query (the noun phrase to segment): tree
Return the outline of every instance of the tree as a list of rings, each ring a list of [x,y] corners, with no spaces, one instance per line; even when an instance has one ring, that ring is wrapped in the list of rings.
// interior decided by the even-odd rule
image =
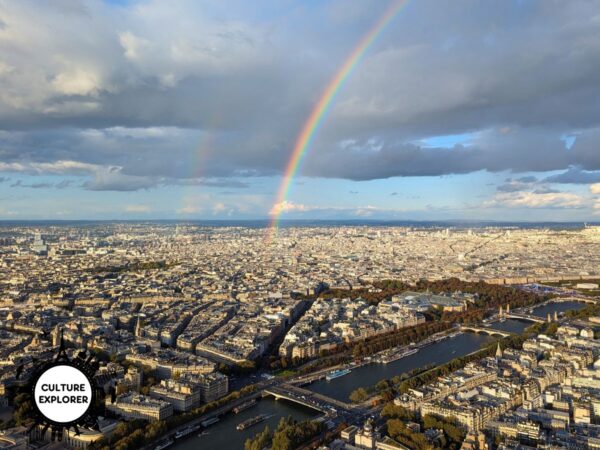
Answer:
[[[405,425],[400,419],[389,419],[386,425],[388,435],[405,446],[415,450],[433,450],[433,446],[428,441],[424,434],[414,432],[405,426]]]
[[[445,417],[428,414],[423,417],[423,427],[427,429],[431,428],[443,430],[445,436],[446,442],[444,447],[453,450],[459,450],[466,435],[465,431],[460,426],[456,419],[452,417]]]
[[[376,385],[376,388],[378,392],[384,391],[390,388],[389,382],[387,380],[383,379],[384,380],[380,380]]]
[[[363,388],[362,387],[355,390],[351,393],[349,397],[352,402],[359,403],[363,402],[368,399],[369,395],[367,391]]]
[[[144,435],[146,441],[151,441],[153,440],[167,431],[167,424],[163,421],[152,421],[146,428]]]
[[[396,405],[392,402],[388,402],[381,411],[381,415],[384,417],[400,419],[405,420],[415,420],[415,413],[406,408],[402,407],[403,406]]]
[[[29,420],[31,412],[33,409],[33,405],[31,400],[27,400],[22,403],[19,406],[15,411],[13,415],[15,421],[17,425],[21,425],[25,423]]]
[[[320,434],[324,429],[324,425],[319,422],[310,421],[298,422],[291,417],[281,418],[274,434],[271,434],[268,427],[256,435],[251,439],[246,440],[244,447],[247,450],[262,450],[270,446],[272,450],[294,450],[309,442]]]
[[[264,430],[256,435],[254,438],[250,438],[245,441],[244,450],[262,450],[270,446],[272,441],[273,437],[268,426],[266,426]]]

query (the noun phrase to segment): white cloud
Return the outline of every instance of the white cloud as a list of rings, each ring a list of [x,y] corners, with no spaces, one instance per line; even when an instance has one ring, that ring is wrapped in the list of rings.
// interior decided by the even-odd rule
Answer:
[[[217,202],[212,206],[212,210],[213,214],[217,215],[227,211],[228,208],[227,207],[224,202]]]
[[[84,183],[84,187],[89,190],[98,191],[134,191],[142,189],[149,189],[157,186],[160,180],[154,177],[144,176],[136,176],[124,174],[121,167],[111,166],[113,167],[100,167],[95,171],[92,179]]]
[[[204,210],[202,207],[198,206],[189,205],[178,209],[175,211],[179,214],[183,214],[185,215],[192,214],[196,214],[200,213]]]
[[[8,163],[0,162],[0,172],[16,172],[37,175],[64,175],[87,176],[90,178],[82,185],[85,189],[97,191],[132,191],[156,187],[163,180],[159,177],[137,176],[123,173],[123,168],[118,166],[104,166],[69,160],[60,160],[55,162],[32,162],[22,163],[18,162]]]
[[[312,211],[316,209],[322,209],[317,207],[305,205],[300,203],[296,203],[286,200],[282,201],[282,202],[274,204],[268,214],[272,216],[285,213],[296,212],[305,212]]]
[[[0,162],[0,172],[22,172],[36,174],[52,174],[56,175],[75,174],[87,174],[96,172],[99,168],[99,166],[92,164],[69,160],[60,160],[53,162],[14,162],[10,163]]]
[[[147,205],[139,204],[133,204],[129,205],[126,205],[124,209],[125,212],[136,213],[146,213],[151,212],[152,209]]]
[[[271,209],[269,213],[270,216],[289,213],[307,213],[311,212],[332,213],[339,213],[346,215],[361,217],[368,217],[378,213],[385,214],[396,214],[405,212],[407,210],[396,208],[385,208],[371,205],[342,207],[338,206],[321,206],[307,205],[286,200],[278,204],[275,204]]]
[[[0,76],[11,73],[13,70],[14,72],[14,67],[11,66],[0,61]]]
[[[0,208],[0,217],[13,217],[19,215],[19,213],[15,211],[11,210],[3,209],[5,208]]]
[[[584,206],[584,201],[582,197],[576,194],[568,192],[528,192],[520,191],[518,192],[500,192],[495,195],[493,199],[484,202],[484,206],[489,207],[529,208],[578,208]]]
[[[179,214],[186,215],[194,215],[209,214],[215,216],[231,216],[235,214],[248,214],[255,215],[258,213],[262,214],[267,209],[268,201],[268,197],[257,194],[224,195],[217,195],[213,193],[204,192],[183,197],[181,201],[182,206],[175,211]]]
[[[93,71],[80,68],[75,69],[70,71],[60,73],[56,75],[52,82],[53,87],[61,94],[68,95],[89,95],[96,96],[101,88],[100,76]]]
[[[600,183],[596,183],[589,186],[590,192],[593,194],[600,194]]]
[[[119,40],[125,52],[125,56],[129,59],[135,60],[141,57],[143,53],[147,51],[150,47],[150,43],[148,40],[139,37],[128,31],[119,34]]]

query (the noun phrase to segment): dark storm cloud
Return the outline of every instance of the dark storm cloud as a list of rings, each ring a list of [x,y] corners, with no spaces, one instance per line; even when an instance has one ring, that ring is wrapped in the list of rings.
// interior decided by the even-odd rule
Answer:
[[[582,168],[588,170],[600,170],[600,127],[583,133],[578,135],[571,149],[573,156],[573,163]]]
[[[0,136],[0,170],[32,173],[75,174],[87,177],[82,185],[84,189],[128,191],[179,183],[197,183],[216,187],[225,186],[225,178],[281,174],[297,135],[328,80],[385,6],[378,2],[360,5],[361,14],[345,14],[344,2],[333,1],[322,8],[289,11],[275,19],[236,0],[225,8],[217,2],[180,2],[177,9],[160,2],[121,7],[88,1],[49,3],[26,1],[0,3]],[[552,180],[596,179],[593,171],[600,170],[600,86],[597,75],[600,71],[600,26],[597,3],[585,1],[504,2],[464,0],[457,2],[423,1],[411,3],[374,45],[345,84],[311,145],[302,173],[309,176],[363,180],[403,176],[433,176],[487,171],[538,172],[567,170]],[[422,138],[439,135],[473,133],[472,142],[449,149],[419,145]],[[577,133],[575,144],[567,151],[561,136]],[[267,2],[264,10],[280,10],[280,4]],[[514,177],[520,183],[534,182]],[[508,182],[500,190],[512,188]]]

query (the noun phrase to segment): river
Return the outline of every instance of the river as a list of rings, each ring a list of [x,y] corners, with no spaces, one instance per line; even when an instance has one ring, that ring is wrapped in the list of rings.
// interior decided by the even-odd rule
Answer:
[[[222,417],[220,421],[207,428],[208,434],[203,436],[199,436],[199,431],[173,445],[169,450],[212,450],[243,449],[245,440],[253,436],[264,429],[267,424],[271,430],[276,428],[281,417],[291,416],[298,420],[304,420],[317,417],[321,414],[315,410],[283,400],[275,400],[269,396],[258,401],[257,405],[237,414],[230,413]],[[272,415],[272,417],[243,431],[236,431],[236,425],[243,421],[260,414]]]
[[[546,318],[549,312],[552,316],[556,310],[558,314],[571,310],[578,310],[584,307],[586,304],[582,302],[572,301],[567,301],[565,302],[552,302],[542,306],[533,309],[533,314],[539,317]]]
[[[507,319],[503,322],[495,322],[491,324],[490,328],[493,329],[504,331],[512,333],[520,334],[528,327],[534,324],[533,322],[521,320],[513,319]]]
[[[585,303],[573,301],[568,301],[566,302],[552,302],[545,305],[534,308],[532,314],[545,319],[549,313],[553,316],[555,311],[559,313],[571,310],[577,310],[584,307]],[[495,322],[491,324],[491,328],[503,331],[520,334],[529,326],[533,325],[533,322],[514,319],[507,319],[503,322]]]
[[[369,387],[374,385],[382,379],[388,379],[406,372],[432,364],[439,365],[477,350],[483,345],[493,340],[490,336],[471,333],[463,333],[454,337],[437,342],[422,349],[417,353],[387,364],[375,363],[365,365],[355,369],[349,374],[329,381],[323,380],[317,381],[306,387],[310,390],[347,402],[351,392],[360,387]]]

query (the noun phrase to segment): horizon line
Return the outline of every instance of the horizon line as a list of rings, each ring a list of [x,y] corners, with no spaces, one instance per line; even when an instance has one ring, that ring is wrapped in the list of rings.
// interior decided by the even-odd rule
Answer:
[[[573,224],[596,224],[600,225],[600,220],[525,220],[521,219],[509,220],[487,219],[412,219],[358,218],[289,218],[279,220],[282,222],[357,222],[362,223],[375,222],[379,223],[384,222],[403,222],[426,223],[436,223],[440,222],[447,223],[528,223],[533,224],[540,223]],[[270,222],[270,218],[261,218],[217,219],[191,218],[187,219],[179,218],[110,218],[106,219],[98,218],[82,218],[66,219],[44,218],[27,218],[23,219],[0,219],[0,223],[33,222],[196,222],[200,221],[205,222]]]

